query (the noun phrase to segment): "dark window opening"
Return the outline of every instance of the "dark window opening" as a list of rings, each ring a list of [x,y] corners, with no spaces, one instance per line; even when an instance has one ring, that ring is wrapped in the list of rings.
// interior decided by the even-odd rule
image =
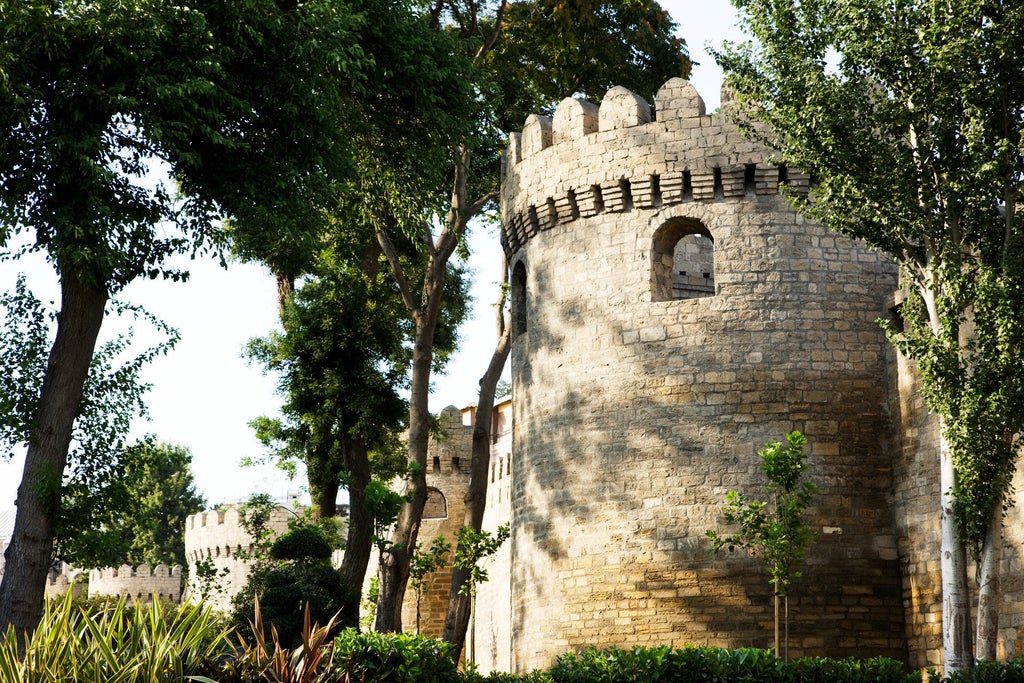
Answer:
[[[656,232],[653,240],[651,257],[652,267],[652,301],[664,301],[709,297],[716,295],[714,259],[714,241],[709,231],[700,222],[687,219],[675,219],[667,223]]]
[[[511,316],[512,334],[513,340],[527,331],[528,321],[527,279],[525,266],[521,260],[514,265],[511,281]]]
[[[714,181],[713,192],[714,198],[719,199],[724,198],[724,190],[722,176],[722,170],[719,166],[713,169],[713,175]]]
[[[746,164],[744,171],[744,193],[747,195],[752,195],[756,194],[756,164]]]
[[[444,519],[448,517],[446,499],[442,492],[435,488],[427,488],[427,497],[422,516],[423,519]]]
[[[432,469],[433,473],[440,473],[440,459],[438,456],[434,456],[432,462]]]
[[[683,172],[683,201],[693,200],[692,178],[691,173],[688,169]]]

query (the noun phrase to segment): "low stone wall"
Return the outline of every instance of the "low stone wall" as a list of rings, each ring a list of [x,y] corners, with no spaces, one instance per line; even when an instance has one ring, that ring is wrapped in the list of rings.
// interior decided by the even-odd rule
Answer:
[[[151,602],[154,597],[162,601],[180,602],[182,594],[182,568],[179,564],[171,567],[161,563],[154,568],[147,564],[142,564],[137,567],[126,565],[116,568],[93,569],[89,573],[89,597],[127,595],[140,602]]]

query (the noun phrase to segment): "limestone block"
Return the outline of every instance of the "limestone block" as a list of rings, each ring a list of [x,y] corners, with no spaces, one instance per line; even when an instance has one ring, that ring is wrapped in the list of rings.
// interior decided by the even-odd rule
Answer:
[[[655,97],[657,120],[664,121],[671,119],[693,118],[704,116],[706,112],[705,103],[695,88],[687,80],[680,78],[673,78],[666,82],[658,91]]]
[[[521,141],[522,147],[521,152],[522,158],[527,158],[552,145],[552,122],[550,117],[533,114],[527,118],[522,134]]]
[[[556,145],[562,142],[582,139],[584,136],[598,131],[598,106],[585,100],[573,98],[566,98],[557,106],[553,116],[553,141]]]
[[[637,126],[651,122],[650,105],[636,94],[620,86],[615,86],[608,91],[602,101],[599,110],[599,128],[601,132]]]

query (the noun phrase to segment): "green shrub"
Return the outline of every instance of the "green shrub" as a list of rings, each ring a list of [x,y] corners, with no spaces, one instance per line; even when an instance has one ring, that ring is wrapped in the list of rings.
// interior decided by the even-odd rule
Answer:
[[[930,672],[929,681],[936,683],[944,680],[948,683],[1024,683],[1024,658],[1002,662],[989,660],[983,660],[977,663],[974,668],[968,671],[956,671],[944,679],[934,671]]]
[[[270,557],[279,560],[330,560],[332,553],[332,548],[323,531],[316,527],[310,526],[299,526],[282,535],[274,541],[270,549]]]
[[[689,647],[678,649],[663,647],[605,650],[590,649],[560,656],[550,672],[552,683],[908,683],[919,680],[917,673],[906,675],[902,663],[883,658],[864,660],[834,660],[822,658],[807,658],[784,664],[768,650],[746,649],[733,650],[705,647]]]
[[[860,660],[852,659],[835,660],[824,658],[809,658],[797,660],[788,665],[793,683],[830,683],[834,681],[845,683],[920,683],[920,674],[916,672],[907,674],[902,663],[886,658],[876,658]]]
[[[419,683],[427,681],[434,683],[461,683],[461,677],[450,655],[451,644],[435,639],[408,633],[357,632],[353,629],[346,629],[334,641],[334,666],[342,680],[359,681],[363,683]]]
[[[232,621],[243,638],[250,639],[252,634],[250,624],[254,617],[255,596],[259,596],[263,622],[276,630],[282,646],[286,648],[297,648],[301,642],[305,605],[309,605],[312,619],[315,624],[324,625],[337,614],[336,629],[357,626],[358,620],[356,609],[343,609],[347,605],[358,605],[359,595],[358,588],[347,585],[340,571],[330,565],[331,546],[323,531],[315,526],[304,525],[296,527],[276,540],[271,549],[271,559],[261,560],[254,565],[245,586],[233,599]]]

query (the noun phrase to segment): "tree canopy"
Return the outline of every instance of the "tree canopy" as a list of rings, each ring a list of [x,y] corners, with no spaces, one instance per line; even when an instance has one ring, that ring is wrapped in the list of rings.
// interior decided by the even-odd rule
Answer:
[[[36,399],[17,514],[0,591],[0,629],[12,623],[21,636],[38,622],[56,522],[57,500],[42,489],[42,481],[61,481],[86,378],[109,297],[137,277],[185,277],[163,265],[168,254],[197,251],[220,240],[215,218],[227,213],[240,224],[267,224],[273,216],[286,225],[310,225],[320,221],[332,195],[324,178],[342,176],[352,165],[343,124],[371,58],[359,48],[357,32],[363,21],[357,9],[332,0],[313,0],[297,4],[267,0],[169,3],[164,0],[30,0],[0,5],[0,249],[10,249],[13,235],[29,231],[28,249],[43,251],[61,281],[61,308],[56,332]],[[178,193],[146,176],[151,167],[167,168]]]
[[[1002,513],[1024,430],[1024,380],[1018,355],[1024,341],[1024,212],[1019,210],[1024,168],[1024,5],[996,0],[957,0],[950,2],[839,0],[816,2],[736,0],[757,46],[730,46],[719,56],[752,132],[780,151],[782,162],[809,173],[818,182],[809,196],[792,196],[799,211],[889,254],[901,265],[907,298],[900,308],[905,325],[890,327],[891,340],[920,367],[927,404],[941,419],[943,459],[942,480],[943,572],[947,669],[971,665],[970,636],[952,626],[969,624],[964,543],[982,556],[983,576],[997,575]],[[983,578],[979,598],[979,657],[994,657],[998,599],[986,593],[999,585]]]

